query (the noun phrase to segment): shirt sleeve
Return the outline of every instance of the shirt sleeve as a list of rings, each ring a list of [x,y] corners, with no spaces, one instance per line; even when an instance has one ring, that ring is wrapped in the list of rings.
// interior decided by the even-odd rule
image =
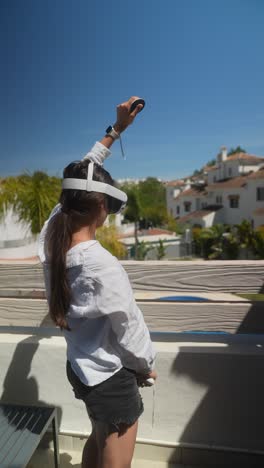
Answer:
[[[116,265],[109,266],[104,268],[97,280],[100,284],[99,294],[97,296],[97,304],[100,314],[107,315],[111,323],[112,330],[115,336],[118,350],[123,365],[139,373],[146,374],[152,371],[154,367],[156,354],[152,344],[149,331],[145,323],[143,315],[135,301],[130,283],[127,274],[121,265],[117,261]]]
[[[93,147],[91,149],[83,158],[83,160],[87,159],[100,165],[103,165],[104,160],[111,155],[111,151],[107,148],[101,143],[97,141]]]

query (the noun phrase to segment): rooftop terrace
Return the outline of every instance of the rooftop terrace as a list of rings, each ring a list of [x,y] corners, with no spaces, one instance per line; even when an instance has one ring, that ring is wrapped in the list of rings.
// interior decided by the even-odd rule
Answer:
[[[141,389],[145,411],[140,421],[133,467],[198,466],[202,467],[229,466],[264,466],[263,408],[264,378],[263,374],[264,334],[263,303],[252,303],[229,293],[238,290],[245,292],[263,292],[264,261],[254,262],[124,262],[134,288],[136,298],[148,324],[158,353],[157,364],[158,380],[154,387]],[[1,401],[35,405],[54,405],[58,408],[61,463],[62,468],[79,467],[82,447],[91,428],[82,402],[75,400],[65,374],[65,342],[59,330],[53,327],[47,315],[47,306],[44,298],[41,266],[34,264],[0,265],[0,361]],[[49,448],[51,439],[48,435],[44,440],[27,468],[44,468],[52,465]],[[213,302],[199,303],[173,302],[165,303],[155,300],[162,296],[187,293],[194,295],[206,296]]]

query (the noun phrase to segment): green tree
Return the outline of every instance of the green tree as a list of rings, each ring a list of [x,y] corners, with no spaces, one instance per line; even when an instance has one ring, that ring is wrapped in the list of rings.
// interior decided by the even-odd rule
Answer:
[[[254,231],[252,227],[250,222],[247,220],[243,220],[241,223],[235,226],[236,231],[237,235],[237,238],[241,248],[246,250],[247,254],[248,257],[251,250],[252,253],[253,249],[254,239]]]
[[[257,230],[253,232],[253,238],[252,247],[253,253],[257,258],[258,259],[264,259],[264,231],[260,229]]]
[[[192,176],[197,176],[202,175],[203,172],[202,169],[195,169],[193,172]]]
[[[130,222],[134,223],[135,248],[135,258],[137,258],[138,244],[139,244],[138,235],[138,227],[139,221],[141,217],[141,212],[142,212],[140,204],[138,190],[138,186],[135,184],[132,185],[130,184],[125,186],[122,186],[122,190],[124,190],[128,197],[128,201],[127,206],[124,213],[124,219]]]
[[[165,223],[162,227],[165,229],[174,233],[181,233],[181,228],[180,226],[172,215],[168,214],[167,213],[167,217]]]
[[[139,203],[141,207],[141,216],[145,219],[150,222],[155,226],[159,226],[163,224],[167,219],[166,196],[166,190],[164,184],[157,179],[152,177],[149,177],[144,181],[139,182],[138,187],[138,191]]]
[[[166,204],[166,190],[164,184],[153,177],[149,177],[144,181],[139,182],[139,184],[124,184],[120,187],[128,194],[128,200],[127,207],[124,213],[124,217],[125,221],[133,222],[135,227],[134,231],[135,233],[135,258],[138,258],[138,250],[139,242],[138,238],[139,222],[147,224],[149,223],[154,226],[162,226],[168,219]]]
[[[222,258],[225,259],[234,260],[238,258],[239,250],[239,242],[234,228],[230,228],[232,229],[230,231],[225,233],[225,236],[222,242],[223,252]]]
[[[239,243],[237,238],[236,233],[230,226],[219,224],[217,224],[209,228],[204,228],[199,231],[195,232],[195,243],[196,247],[202,254],[204,258],[213,259],[221,259],[225,258],[230,259],[236,259],[238,255],[239,249]]]
[[[235,147],[237,148],[231,148],[227,155],[230,156],[237,153],[246,153],[246,150],[242,148],[239,146]]]
[[[222,236],[225,231],[224,225],[215,225],[209,228],[203,228],[200,232],[199,238],[201,243],[201,250],[204,258],[214,259],[221,258],[223,252],[222,243]]]
[[[216,159],[211,159],[213,160],[209,160],[206,164],[206,166],[210,166],[208,167],[213,166],[216,164]]]
[[[17,214],[20,221],[29,223],[31,230],[33,234],[38,234],[53,208],[58,202],[59,197],[61,190],[61,179],[53,176],[48,176],[45,172],[37,171],[32,174],[28,172],[16,177],[7,177],[1,181],[0,192],[0,211],[3,215],[4,210],[12,207]]]
[[[192,231],[193,247],[193,251],[195,255],[200,256],[202,253],[202,244],[200,238],[201,233],[202,229],[200,226],[193,226]]]
[[[113,255],[120,259],[122,259],[126,257],[127,253],[127,251],[125,247],[118,239],[118,234],[117,229],[115,225],[112,225],[108,226],[103,226],[97,229],[96,233],[96,237],[103,247],[109,251]]]
[[[145,260],[145,258],[147,254],[153,247],[151,245],[144,241],[140,242],[139,242],[137,251],[137,255],[136,259],[139,260]]]
[[[160,238],[159,243],[159,244],[156,250],[157,250],[157,256],[158,260],[160,260],[164,257],[166,253],[164,245],[164,243]]]

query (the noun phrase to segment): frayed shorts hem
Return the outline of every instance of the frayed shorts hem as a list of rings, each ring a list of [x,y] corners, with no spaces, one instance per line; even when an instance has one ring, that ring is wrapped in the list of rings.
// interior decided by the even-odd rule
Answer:
[[[113,421],[109,422],[111,421],[99,420],[94,418],[88,413],[92,426],[92,430],[94,430],[97,425],[101,425],[101,432],[103,429],[103,433],[104,437],[106,437],[112,434],[117,432],[120,436],[124,434],[127,430],[128,428],[132,426],[136,423],[143,412],[143,407],[142,410],[139,415],[135,418],[131,419],[128,418],[124,420],[125,419],[120,419]]]
[[[91,421],[93,430],[97,424],[103,426],[100,431],[108,435],[117,431],[120,435],[123,433],[138,420],[144,411],[144,407],[137,383],[137,377],[135,372],[129,369],[123,367],[111,377],[105,381],[93,387],[89,387],[83,384],[73,371],[68,360],[67,365],[67,373],[68,379],[72,386],[76,398],[84,401],[88,415]]]

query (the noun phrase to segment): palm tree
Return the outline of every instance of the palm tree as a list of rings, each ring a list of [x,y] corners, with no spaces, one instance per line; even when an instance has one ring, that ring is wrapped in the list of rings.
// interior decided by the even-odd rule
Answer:
[[[220,259],[225,258],[232,259],[236,259],[238,255],[239,247],[239,243],[237,238],[236,233],[230,226],[219,224],[201,230],[196,241],[200,243],[203,256],[210,259]]]
[[[240,244],[240,247],[246,250],[246,251],[248,255],[248,251],[253,249],[254,237],[254,232],[253,230],[250,222],[246,220],[243,220],[240,224],[235,226],[237,232],[237,236]]]
[[[32,174],[26,173],[16,177],[7,177],[1,181],[0,190],[0,214],[3,215],[6,210],[12,207],[15,213],[17,214],[20,221],[29,223],[32,234],[38,234],[51,211],[58,201],[61,189],[61,179],[53,176],[48,176],[45,172],[37,171]]]
[[[225,227],[223,225],[219,224],[209,227],[210,228],[205,228],[200,231],[199,238],[201,245],[203,256],[206,258],[212,259],[221,258],[223,251],[223,244],[222,246],[223,235],[225,231]]]
[[[256,254],[257,259],[264,259],[264,232],[261,230],[256,230],[255,232],[254,230],[253,238],[252,249],[255,256]]]

